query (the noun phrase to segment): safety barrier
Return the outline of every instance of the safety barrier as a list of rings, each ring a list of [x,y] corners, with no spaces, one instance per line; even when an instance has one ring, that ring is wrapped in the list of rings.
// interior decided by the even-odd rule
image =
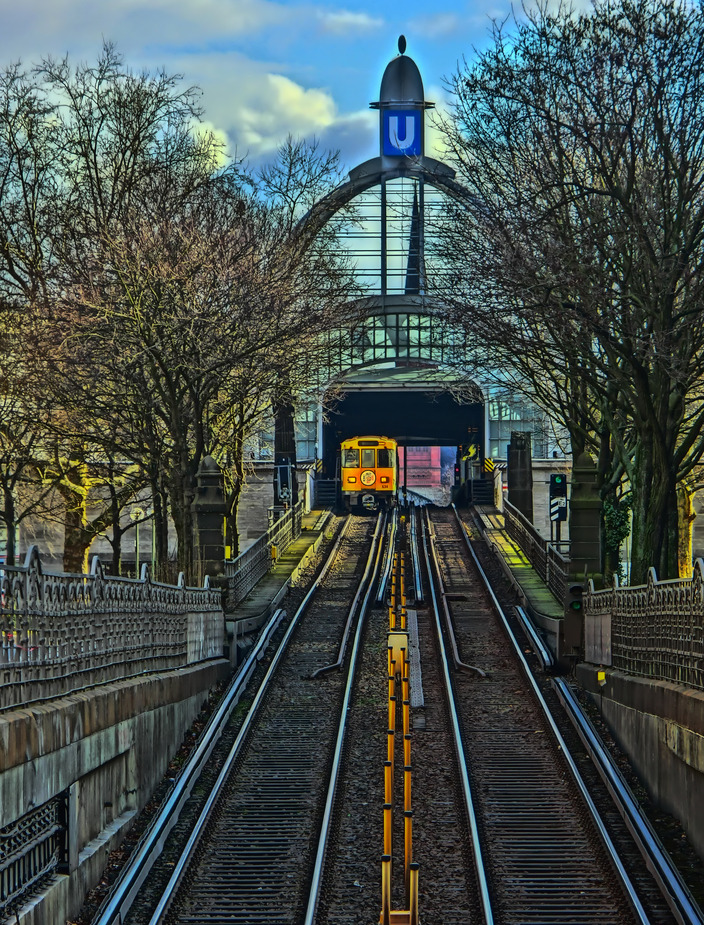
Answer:
[[[228,608],[232,608],[245,599],[262,577],[272,567],[272,552],[280,556],[300,534],[302,521],[304,504],[301,500],[294,507],[283,513],[256,542],[235,559],[226,561],[225,566],[228,594]]]
[[[388,711],[387,756],[384,767],[383,843],[382,866],[382,901],[380,925],[419,925],[418,890],[419,864],[413,861],[412,831],[413,817],[411,798],[410,668],[410,653],[405,590],[405,563],[403,553],[398,553],[395,559],[392,577],[389,611],[388,660]],[[401,702],[403,755],[404,884],[407,909],[391,911],[392,881],[392,844],[394,801],[394,779],[399,693]]]
[[[546,584],[558,602],[562,604],[565,600],[569,577],[569,559],[560,553],[555,546],[540,535],[533,524],[516,508],[504,499],[503,505],[504,521],[507,533],[519,546],[539,576]]]
[[[647,584],[639,586],[620,587],[615,575],[612,589],[596,590],[590,579],[584,600],[585,628],[585,657],[590,663],[618,668],[634,675],[685,684],[704,690],[704,559],[696,559],[692,579],[658,580],[654,568],[649,570]]]
[[[141,580],[105,576],[100,560],[95,556],[89,575],[45,574],[36,545],[29,549],[23,566],[4,566],[0,574],[0,711],[66,694],[98,684],[182,666],[223,655],[224,621],[220,590],[210,589],[207,577],[203,588],[187,588],[182,574],[177,586],[152,582],[148,564],[143,564]]]

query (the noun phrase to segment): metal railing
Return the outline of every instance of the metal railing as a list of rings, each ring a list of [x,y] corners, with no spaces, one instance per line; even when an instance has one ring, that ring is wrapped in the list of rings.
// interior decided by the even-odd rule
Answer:
[[[23,904],[31,893],[42,888],[48,879],[66,860],[66,838],[68,791],[64,791],[53,799],[32,810],[10,825],[0,829],[0,922]]]
[[[704,560],[697,558],[692,579],[658,580],[654,568],[649,570],[647,584],[621,588],[615,575],[613,588],[596,591],[591,580],[585,597],[585,658],[591,663],[618,668],[635,675],[678,683],[704,689]]]
[[[507,533],[519,546],[539,576],[546,584],[558,602],[564,604],[569,578],[569,559],[561,553],[555,546],[540,535],[533,524],[514,506],[504,499],[503,505],[504,521]]]
[[[277,555],[281,555],[300,534],[303,514],[303,502],[300,502],[286,512],[251,546],[235,559],[226,561],[225,566],[228,594],[228,607],[232,608],[245,599],[257,583],[272,566],[272,548],[276,549]]]
[[[224,625],[221,591],[210,588],[207,577],[203,588],[187,588],[182,574],[177,586],[152,582],[147,563],[143,565],[141,580],[105,576],[100,560],[95,556],[89,575],[44,574],[38,549],[34,545],[28,552],[23,566],[4,566],[0,572],[0,710],[61,696],[93,686],[146,673],[174,668],[223,655]]]

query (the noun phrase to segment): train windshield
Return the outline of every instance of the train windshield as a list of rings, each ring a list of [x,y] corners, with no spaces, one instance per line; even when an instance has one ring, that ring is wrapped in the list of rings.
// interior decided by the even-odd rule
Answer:
[[[359,468],[359,451],[355,448],[346,448],[343,452],[343,466],[347,468]]]
[[[378,468],[391,468],[393,464],[391,458],[391,451],[388,449],[378,449]]]
[[[361,452],[361,468],[374,468],[375,464],[375,449],[370,449],[364,448]]]

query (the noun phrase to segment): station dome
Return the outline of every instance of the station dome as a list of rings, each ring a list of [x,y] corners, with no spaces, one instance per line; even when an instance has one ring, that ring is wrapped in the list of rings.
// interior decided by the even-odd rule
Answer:
[[[422,79],[416,63],[404,53],[406,45],[405,39],[402,35],[399,40],[399,54],[388,63],[382,78],[379,104],[383,105],[389,103],[408,102],[419,104],[424,103],[424,91]]]

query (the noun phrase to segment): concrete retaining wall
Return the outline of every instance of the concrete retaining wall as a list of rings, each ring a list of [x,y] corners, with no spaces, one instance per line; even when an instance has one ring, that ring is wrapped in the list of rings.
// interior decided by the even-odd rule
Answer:
[[[117,682],[53,701],[0,715],[0,828],[10,824],[27,812],[69,789],[69,874],[61,876],[19,914],[21,925],[58,925],[77,912],[87,893],[98,881],[110,852],[120,844],[138,812],[145,805],[211,690],[232,671],[228,660],[217,659],[178,670]]]
[[[704,709],[704,692],[671,683],[630,676],[618,671],[606,669],[606,683],[600,687],[597,678],[598,667],[583,663],[577,669],[577,680],[591,695],[619,745],[624,751],[655,802],[680,821],[696,851],[704,858]]]

